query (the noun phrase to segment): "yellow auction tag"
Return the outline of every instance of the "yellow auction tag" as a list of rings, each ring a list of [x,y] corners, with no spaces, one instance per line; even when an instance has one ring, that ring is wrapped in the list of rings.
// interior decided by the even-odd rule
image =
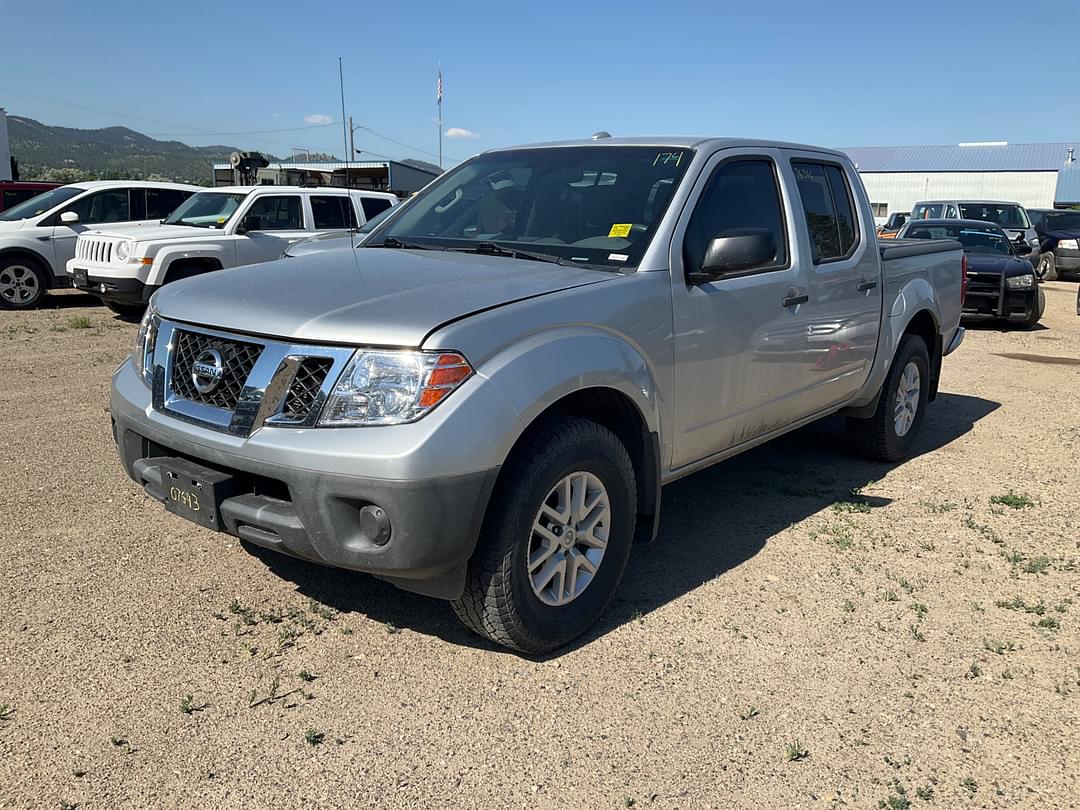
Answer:
[[[626,224],[613,224],[608,234],[608,238],[624,238],[628,237],[631,231],[632,225],[628,223]]]

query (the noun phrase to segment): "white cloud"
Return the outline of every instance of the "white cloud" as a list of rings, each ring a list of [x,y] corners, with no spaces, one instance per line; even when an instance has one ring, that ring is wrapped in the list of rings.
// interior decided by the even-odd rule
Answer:
[[[479,137],[479,134],[468,129],[457,127],[449,127],[445,133],[447,138],[454,139],[474,139]]]
[[[332,119],[330,116],[323,114],[311,114],[304,117],[305,123],[312,125],[326,125],[332,123]]]

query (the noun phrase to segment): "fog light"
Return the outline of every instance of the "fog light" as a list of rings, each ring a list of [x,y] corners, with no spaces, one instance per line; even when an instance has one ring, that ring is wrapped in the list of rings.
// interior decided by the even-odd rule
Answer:
[[[360,526],[362,532],[367,539],[376,545],[383,546],[390,540],[391,528],[387,514],[380,508],[373,505],[366,505],[360,511]]]
[[[101,283],[99,288],[101,293],[105,293],[106,291],[106,285],[105,283]]]

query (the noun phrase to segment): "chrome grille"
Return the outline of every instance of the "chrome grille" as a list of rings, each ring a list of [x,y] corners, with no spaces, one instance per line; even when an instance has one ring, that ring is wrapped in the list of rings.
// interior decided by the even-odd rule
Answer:
[[[333,362],[331,358],[305,358],[299,365],[282,407],[281,414],[285,419],[298,421],[307,419],[316,403],[321,389]]]
[[[184,399],[231,411],[235,409],[246,382],[262,351],[261,345],[222,338],[199,333],[177,330],[172,376],[172,387],[174,392]],[[215,389],[205,394],[198,391],[192,378],[192,366],[200,354],[209,349],[216,349],[222,356],[223,374]]]

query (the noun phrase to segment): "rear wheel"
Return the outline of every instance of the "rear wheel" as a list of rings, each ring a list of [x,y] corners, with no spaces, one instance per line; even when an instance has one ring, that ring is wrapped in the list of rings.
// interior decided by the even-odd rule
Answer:
[[[129,304],[105,300],[105,305],[113,312],[124,318],[135,320],[140,320],[145,312],[146,304]]]
[[[465,590],[452,605],[459,618],[473,631],[499,644],[529,654],[545,653],[581,635],[603,612],[622,577],[632,544],[636,501],[634,471],[626,449],[611,431],[591,421],[576,418],[550,421],[538,425],[515,452],[502,473],[491,502],[477,549],[469,562]]]
[[[47,287],[46,273],[35,261],[19,257],[0,260],[0,308],[13,309],[29,309],[37,306],[45,296]]]
[[[1056,280],[1059,276],[1056,267],[1055,255],[1050,251],[1046,251],[1040,257],[1036,268],[1036,274],[1041,280],[1046,281]]]
[[[907,334],[902,338],[882,390],[875,413],[868,419],[848,418],[848,432],[862,453],[873,459],[883,461],[899,461],[908,455],[915,441],[923,419],[929,391],[929,355],[923,339],[917,335]]]

